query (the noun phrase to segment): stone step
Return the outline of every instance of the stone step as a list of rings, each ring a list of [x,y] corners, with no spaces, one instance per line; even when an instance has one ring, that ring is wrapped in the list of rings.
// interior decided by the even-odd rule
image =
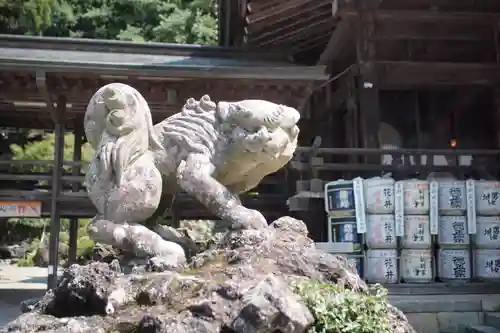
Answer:
[[[467,326],[466,328],[466,332],[469,333],[500,333],[500,330],[496,328],[490,326],[480,325],[475,325],[471,326]]]
[[[486,312],[484,316],[484,320],[486,325],[496,328],[500,330],[500,313],[498,312]]]
[[[388,299],[390,304],[398,308],[405,313],[428,313],[451,312],[483,312],[483,304],[482,299],[488,297],[483,295],[405,295],[407,296],[399,295],[389,295]]]

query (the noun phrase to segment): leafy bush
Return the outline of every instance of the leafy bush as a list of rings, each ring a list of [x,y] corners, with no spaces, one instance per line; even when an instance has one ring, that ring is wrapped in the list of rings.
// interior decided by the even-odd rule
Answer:
[[[17,266],[22,267],[30,267],[34,266],[34,253],[29,253],[31,254],[27,254],[24,258],[20,259],[16,262]]]
[[[87,236],[80,236],[77,242],[77,254],[76,252],[77,259],[89,259],[91,258],[92,250],[94,246],[94,242]]]
[[[369,293],[358,293],[331,283],[326,283],[310,280],[291,283],[292,288],[302,299],[315,317],[315,324],[309,329],[309,333],[391,333],[388,316],[388,312],[387,291],[379,286],[373,287]]]

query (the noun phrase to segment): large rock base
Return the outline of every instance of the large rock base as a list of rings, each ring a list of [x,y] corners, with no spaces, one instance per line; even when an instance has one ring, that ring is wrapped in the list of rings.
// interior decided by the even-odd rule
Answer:
[[[343,257],[336,257],[317,250],[312,240],[307,237],[307,230],[303,222],[287,217],[274,221],[267,229],[230,232],[212,248],[195,256],[182,272],[124,274],[117,260],[111,263],[94,262],[85,266],[74,265],[65,270],[56,289],[48,292],[35,306],[2,329],[0,333],[32,332],[49,333],[191,333],[300,333],[305,332],[315,321],[313,314],[300,297],[292,291],[290,284],[310,279],[319,283],[332,283],[360,293],[366,293],[367,288]],[[402,313],[389,306],[389,318],[393,332],[414,333]]]

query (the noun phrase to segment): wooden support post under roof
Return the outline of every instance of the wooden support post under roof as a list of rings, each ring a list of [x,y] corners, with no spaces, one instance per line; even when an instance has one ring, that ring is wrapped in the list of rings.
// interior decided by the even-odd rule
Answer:
[[[57,103],[55,125],[55,138],[54,159],[52,179],[51,213],[50,239],[49,250],[48,283],[48,290],[57,287],[57,275],[59,256],[59,244],[60,222],[60,209],[58,200],[60,195],[61,189],[62,166],[64,157],[64,127],[66,112],[66,97],[63,95],[59,95],[57,99]]]
[[[69,237],[69,246],[68,259],[70,263],[76,263],[78,231],[78,218],[71,218],[70,222]],[[74,143],[73,162],[81,162],[82,154],[83,128],[83,119],[78,119],[73,127],[75,128],[74,135]],[[81,167],[81,163],[77,166],[72,166],[72,176],[76,177],[80,175]],[[79,192],[80,185],[77,181],[72,184],[72,192]]]
[[[37,71],[36,74],[36,85],[46,104],[47,109],[49,112],[54,122],[54,124],[57,120],[57,111],[55,110],[53,101],[48,89],[46,81],[46,73],[42,71]]]

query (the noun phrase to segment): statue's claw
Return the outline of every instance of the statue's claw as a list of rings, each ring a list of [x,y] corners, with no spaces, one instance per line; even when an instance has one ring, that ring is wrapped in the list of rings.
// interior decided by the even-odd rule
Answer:
[[[268,225],[267,221],[263,215],[259,211],[251,209],[245,208],[242,204],[232,209],[231,214],[231,218],[232,224],[231,229],[235,230],[248,229],[257,229],[266,228]]]

